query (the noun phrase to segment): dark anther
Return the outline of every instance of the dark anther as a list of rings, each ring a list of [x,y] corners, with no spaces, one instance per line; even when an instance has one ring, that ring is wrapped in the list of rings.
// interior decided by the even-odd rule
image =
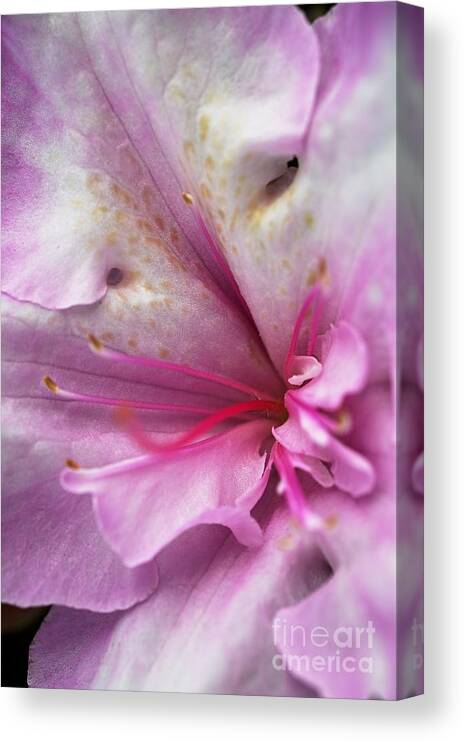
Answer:
[[[287,161],[285,171],[279,176],[268,183],[266,187],[266,193],[269,198],[274,200],[280,196],[289,188],[297,174],[299,163],[297,156],[294,156]]]
[[[106,279],[107,286],[116,286],[121,282],[123,278],[123,274],[122,270],[116,267],[114,267],[109,270],[107,274]]]

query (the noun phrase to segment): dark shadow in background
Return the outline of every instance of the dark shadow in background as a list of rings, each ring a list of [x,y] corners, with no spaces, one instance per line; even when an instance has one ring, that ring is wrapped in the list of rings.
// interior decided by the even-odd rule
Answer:
[[[12,605],[2,604],[1,609],[2,637],[1,678],[3,687],[27,687],[27,675],[29,646],[49,608],[34,608],[22,609]]]
[[[305,15],[310,22],[314,21],[319,17],[327,13],[336,3],[318,3],[320,4],[300,5],[297,6]]]

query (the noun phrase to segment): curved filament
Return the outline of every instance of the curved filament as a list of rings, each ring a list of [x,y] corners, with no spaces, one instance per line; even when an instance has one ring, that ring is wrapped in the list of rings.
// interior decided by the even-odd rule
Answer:
[[[89,335],[89,342],[92,349],[103,357],[115,361],[129,364],[155,368],[182,373],[187,376],[203,379],[253,396],[259,399],[263,397],[262,392],[248,385],[225,376],[205,371],[199,370],[189,366],[159,359],[148,357],[129,355],[122,352],[113,350],[105,346],[96,338],[92,335]]]
[[[221,423],[249,412],[256,412],[281,413],[283,409],[282,404],[273,400],[255,400],[253,401],[236,403],[215,412],[204,419],[170,443],[160,444],[154,441],[139,425],[131,413],[130,408],[122,409],[120,413],[120,421],[128,430],[136,442],[144,449],[152,453],[169,452],[177,451],[205,435]]]

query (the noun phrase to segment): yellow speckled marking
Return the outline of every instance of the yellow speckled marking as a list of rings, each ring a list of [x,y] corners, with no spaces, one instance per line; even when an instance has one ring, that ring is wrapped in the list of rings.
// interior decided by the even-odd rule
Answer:
[[[117,231],[113,231],[106,234],[106,243],[109,247],[113,247],[117,244],[118,236]]]
[[[102,176],[97,173],[92,173],[87,176],[86,183],[87,187],[91,192],[95,193],[98,191],[98,187],[102,181]]]
[[[174,228],[173,227],[170,231],[170,235],[171,241],[175,244],[177,244],[179,241],[179,235],[176,229]]]
[[[163,219],[159,216],[158,216],[156,217],[155,218],[155,223],[159,230],[164,231],[165,227],[165,224]]]
[[[329,282],[329,273],[326,259],[324,257],[320,257],[317,266],[310,270],[308,274],[307,281],[307,285],[311,287],[319,280],[323,285],[328,286]]]
[[[339,521],[339,519],[337,515],[332,514],[328,516],[324,519],[324,523],[325,527],[329,530],[335,528]]]
[[[186,140],[183,145],[183,147],[185,154],[190,159],[193,155],[195,150],[193,142],[189,140]]]
[[[113,333],[109,332],[105,332],[101,334],[101,337],[104,342],[110,342],[114,340],[114,336]]]
[[[312,228],[314,225],[314,217],[312,213],[307,211],[304,217],[305,223],[308,228]]]
[[[200,192],[203,197],[207,200],[211,200],[211,192],[207,185],[205,183],[201,183],[200,188]]]
[[[96,219],[99,219],[107,213],[109,212],[109,208],[107,206],[103,205],[98,205],[100,206],[95,207],[92,212],[92,217]]]
[[[121,202],[122,202],[127,206],[135,207],[135,203],[131,195],[127,191],[114,182],[111,186],[111,191],[114,196]]]
[[[201,114],[199,121],[199,135],[200,141],[204,142],[208,136],[209,124],[209,118],[205,114]]]
[[[284,551],[292,550],[295,546],[295,538],[289,534],[280,538],[276,541],[276,545],[279,550]]]

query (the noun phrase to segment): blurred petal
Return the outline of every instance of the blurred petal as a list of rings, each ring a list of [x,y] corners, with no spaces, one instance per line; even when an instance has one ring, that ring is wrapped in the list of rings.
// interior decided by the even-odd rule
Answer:
[[[253,201],[225,223],[223,241],[226,246],[236,245],[237,255],[231,247],[228,258],[269,352],[277,368],[282,368],[295,319],[311,286],[323,277],[328,289],[321,325],[323,332],[334,322],[343,318],[353,323],[374,347],[370,373],[378,379],[391,370],[392,333],[376,332],[376,323],[386,329],[391,324],[395,279],[395,205],[396,121],[393,103],[396,91],[396,6],[388,3],[355,4],[339,4],[313,25],[309,48],[317,41],[318,53],[305,63],[309,79],[319,78],[316,96],[313,100],[311,84],[302,87],[311,112],[310,118],[302,119],[306,134],[294,143],[295,151],[283,152],[281,172],[286,172],[286,156],[298,155],[299,167],[293,181],[280,195]],[[251,155],[254,168],[260,173],[259,157]],[[224,208],[215,195],[211,199],[215,208]],[[299,353],[306,346],[303,336]],[[228,191],[227,206],[232,202]],[[304,62],[294,63],[304,69]]]
[[[342,565],[335,575],[313,594],[297,605],[280,611],[275,619],[279,626],[285,624],[293,643],[282,631],[278,635],[278,648],[282,654],[285,666],[296,678],[317,689],[323,697],[368,699],[373,698],[396,699],[396,620],[395,603],[396,578],[394,550],[378,549],[370,553],[369,559],[363,558],[348,567]]]
[[[276,512],[259,517],[265,532],[265,542],[259,550],[247,550],[240,546],[219,527],[200,527],[186,533],[162,553],[159,560],[161,579],[157,593],[137,609],[104,617],[78,611],[53,609],[38,634],[31,652],[30,684],[35,687],[100,688],[280,695],[311,695],[312,691],[292,682],[288,674],[272,667],[274,654],[272,620],[277,609],[291,599],[297,601],[317,587],[328,576],[327,568],[312,543],[290,527],[285,508],[279,508]]]
[[[331,487],[334,483],[334,479],[328,469],[321,460],[316,457],[307,455],[289,452],[289,457],[294,467],[300,469],[309,473],[316,482],[323,487]]]
[[[376,480],[375,473],[372,465],[368,459],[352,449],[333,438],[331,442],[331,454],[333,461],[331,469],[334,479],[335,485],[343,491],[348,492],[355,496],[359,496],[364,495],[372,491]]]
[[[317,690],[323,696],[335,698],[372,698],[395,699],[423,692],[423,614],[422,515],[421,504],[413,497],[404,458],[399,456],[399,473],[395,470],[396,450],[393,446],[389,453],[378,457],[376,471],[379,484],[374,495],[356,500],[335,491],[323,491],[313,496],[312,505],[329,527],[321,534],[320,545],[334,572],[332,577],[300,603],[291,605],[277,613],[276,621],[281,629],[276,638],[283,666],[302,682]]]

